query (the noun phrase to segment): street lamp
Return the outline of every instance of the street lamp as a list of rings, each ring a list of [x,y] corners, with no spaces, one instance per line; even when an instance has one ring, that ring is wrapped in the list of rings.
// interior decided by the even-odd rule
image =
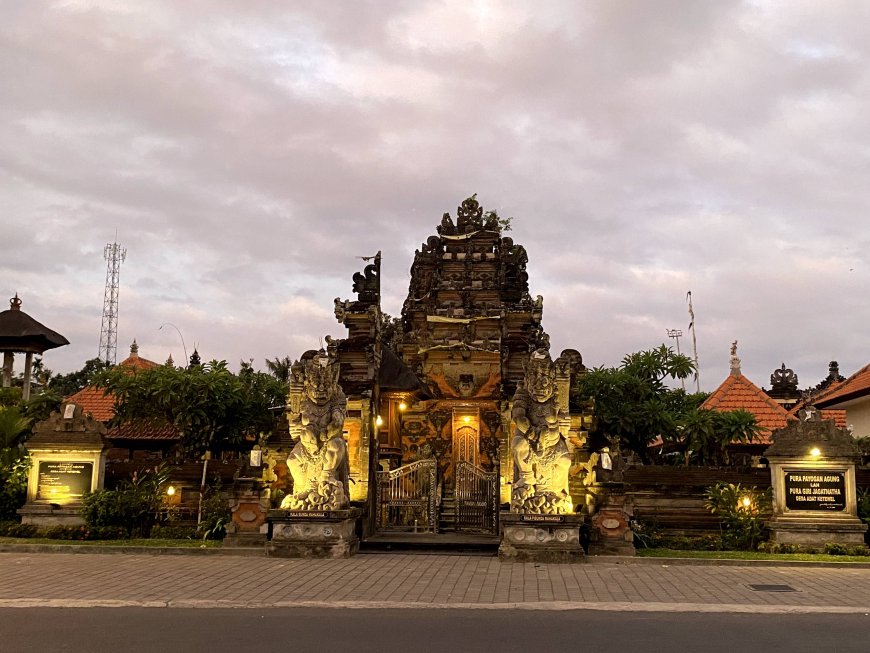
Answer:
[[[675,339],[676,343],[677,354],[680,355],[681,353],[680,349],[679,338],[683,336],[682,330],[678,329],[668,329],[666,330],[668,337]],[[685,391],[685,380],[681,378],[682,389]]]

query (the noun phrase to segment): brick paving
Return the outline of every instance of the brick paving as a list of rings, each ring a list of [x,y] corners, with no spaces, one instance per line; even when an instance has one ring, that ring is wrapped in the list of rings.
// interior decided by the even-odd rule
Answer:
[[[756,612],[870,612],[870,569],[675,565],[663,560],[661,564],[569,564],[503,563],[494,558],[478,556],[381,554],[359,556],[338,561],[217,556],[183,556],[44,553],[0,553],[0,607],[130,605],[165,607],[275,607],[313,605],[344,607],[431,607],[571,609]],[[790,585],[795,592],[753,592],[749,584]]]

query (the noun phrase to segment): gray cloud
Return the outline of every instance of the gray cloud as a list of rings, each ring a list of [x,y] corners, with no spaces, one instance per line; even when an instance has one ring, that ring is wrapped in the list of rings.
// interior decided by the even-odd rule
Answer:
[[[303,352],[324,334],[341,335],[332,315],[332,298],[347,296],[361,256],[384,250],[384,309],[399,313],[414,250],[463,198],[477,191],[484,206],[516,218],[511,236],[528,248],[531,291],[545,295],[545,324],[556,348],[577,347],[590,364],[615,364],[626,353],[665,342],[665,329],[687,326],[686,290],[695,296],[703,387],[712,390],[727,373],[728,346],[738,338],[744,371],[760,385],[783,360],[809,385],[823,378],[832,357],[849,373],[869,359],[861,336],[870,312],[859,299],[867,293],[867,201],[870,8],[859,2],[538,3],[462,2],[291,3],[17,3],[0,1],[0,76],[4,81],[0,118],[0,292],[23,294],[27,312],[66,335],[73,345],[47,355],[48,367],[70,371],[97,352],[105,270],[101,247],[117,234],[129,255],[122,268],[119,333],[122,352],[135,336],[148,358],[183,357],[179,334],[158,326],[171,321],[208,358],[253,359]]]

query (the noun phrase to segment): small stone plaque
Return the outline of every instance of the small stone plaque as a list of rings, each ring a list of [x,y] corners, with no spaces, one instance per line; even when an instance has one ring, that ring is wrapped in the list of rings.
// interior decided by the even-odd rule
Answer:
[[[550,515],[528,514],[522,514],[520,517],[521,521],[528,522],[534,522],[539,523],[543,522],[556,523],[561,523],[565,521],[564,515]]]
[[[841,471],[819,470],[804,470],[800,471],[784,471],[784,477],[786,506],[789,510],[808,511],[843,511],[846,507],[846,489],[845,472]]]

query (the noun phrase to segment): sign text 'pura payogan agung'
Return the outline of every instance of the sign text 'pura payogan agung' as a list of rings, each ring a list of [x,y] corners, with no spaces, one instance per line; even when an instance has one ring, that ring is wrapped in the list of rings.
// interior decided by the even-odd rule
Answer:
[[[786,506],[789,510],[810,510],[841,511],[846,509],[846,487],[845,472],[825,470],[803,470],[799,471],[785,471],[784,479]]]
[[[349,471],[346,442],[343,437],[343,427],[347,412],[347,400],[338,383],[340,366],[334,357],[321,350],[313,357],[293,364],[288,415],[291,436],[299,440],[287,458],[287,465],[293,480],[293,493],[285,497],[281,504],[282,509],[309,511],[343,510],[349,507],[348,481]]]

